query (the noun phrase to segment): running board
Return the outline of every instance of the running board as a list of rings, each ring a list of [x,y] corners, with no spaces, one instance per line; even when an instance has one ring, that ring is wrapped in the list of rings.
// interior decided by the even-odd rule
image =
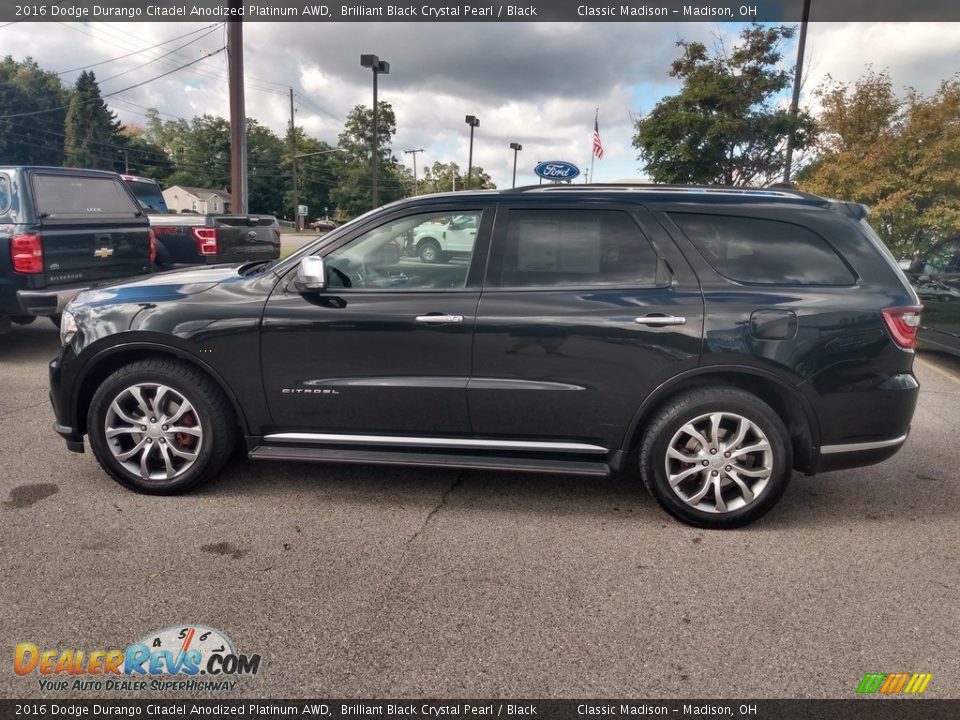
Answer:
[[[608,463],[571,460],[516,457],[423,453],[391,450],[360,450],[260,445],[247,452],[250,459],[339,463],[353,463],[374,465],[427,466],[451,468],[585,475],[608,477],[611,473]]]

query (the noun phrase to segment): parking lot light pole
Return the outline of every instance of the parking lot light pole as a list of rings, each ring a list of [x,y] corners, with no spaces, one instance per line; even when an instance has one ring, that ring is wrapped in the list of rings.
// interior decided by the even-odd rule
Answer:
[[[476,116],[470,115],[465,116],[465,121],[470,127],[470,141],[468,163],[468,170],[466,182],[466,189],[470,191],[472,183],[472,159],[473,149],[474,129],[479,126],[480,122]]]
[[[513,174],[512,187],[515,188],[516,184],[517,153],[522,150],[522,145],[518,143],[510,143],[510,148],[514,151]]]
[[[360,61],[361,66],[369,68],[373,71],[373,92],[372,139],[371,143],[372,147],[372,205],[375,209],[379,205],[378,200],[378,95],[378,74],[389,74],[390,66],[388,62],[381,60],[375,54],[361,54]]]

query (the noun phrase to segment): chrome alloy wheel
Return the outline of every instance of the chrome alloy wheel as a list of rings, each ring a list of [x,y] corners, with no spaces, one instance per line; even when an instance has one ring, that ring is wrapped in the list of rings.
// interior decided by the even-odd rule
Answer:
[[[138,383],[120,392],[111,403],[104,419],[105,439],[112,455],[126,470],[146,481],[170,481],[183,475],[196,462],[203,439],[202,424],[192,404],[179,392],[165,385],[154,383]]]
[[[686,504],[699,511],[711,513],[726,513],[740,509],[754,502],[766,488],[772,476],[774,459],[769,439],[755,423],[738,414],[726,412],[712,412],[695,418],[681,427],[671,439],[666,453],[665,466],[668,481],[675,494]]]

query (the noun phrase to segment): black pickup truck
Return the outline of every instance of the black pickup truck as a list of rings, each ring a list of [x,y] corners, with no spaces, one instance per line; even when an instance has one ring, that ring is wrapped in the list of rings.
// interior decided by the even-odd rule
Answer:
[[[155,239],[146,216],[135,198],[116,173],[98,171],[47,167],[0,166],[0,333],[8,332],[13,324],[28,324],[38,316],[49,316],[56,323],[66,303],[82,290],[103,283],[150,272],[156,253]]]
[[[157,239],[157,267],[162,270],[202,264],[235,263],[277,259],[280,253],[280,229],[276,218],[270,215],[193,214],[174,214],[169,212],[159,184],[153,179],[123,174],[123,179],[145,209]]]

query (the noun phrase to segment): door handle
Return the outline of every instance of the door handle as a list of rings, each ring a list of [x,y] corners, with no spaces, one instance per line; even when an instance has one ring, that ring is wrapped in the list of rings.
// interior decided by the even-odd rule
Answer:
[[[679,316],[649,315],[635,318],[635,323],[639,324],[655,326],[665,326],[682,325],[686,324],[686,318]]]
[[[415,318],[416,322],[425,323],[447,324],[452,323],[462,323],[465,318],[461,315],[431,314],[426,315],[420,315]]]

